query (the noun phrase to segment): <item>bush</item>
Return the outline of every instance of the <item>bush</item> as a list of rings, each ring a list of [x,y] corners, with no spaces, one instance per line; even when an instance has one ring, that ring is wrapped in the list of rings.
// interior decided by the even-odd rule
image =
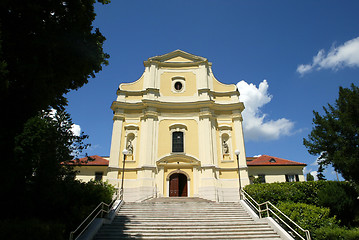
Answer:
[[[61,229],[61,234],[64,239],[67,239],[70,231],[74,230],[93,210],[100,202],[110,203],[114,192],[114,187],[107,183],[91,181],[87,183],[85,183],[73,180],[64,180],[53,185],[53,187],[46,190],[38,189],[29,192],[25,202],[23,207],[24,211],[23,218],[35,218],[45,223],[55,221],[60,224],[56,225],[52,224],[44,225],[52,231],[58,232],[58,228]],[[36,239],[36,237],[32,238],[32,236],[38,236],[34,233],[29,233],[29,239]],[[27,221],[22,224],[24,225],[29,224],[29,226],[33,225],[32,221]],[[57,239],[55,238],[49,237],[44,239]],[[38,231],[43,233],[43,228]],[[11,238],[0,238],[1,239],[13,239]]]
[[[344,225],[348,225],[352,224],[358,209],[358,203],[357,194],[354,187],[348,183],[340,182],[332,182],[328,184],[318,193],[319,205],[330,208],[331,214],[332,216],[336,215],[340,219]]]
[[[359,230],[358,228],[349,230],[345,228],[335,227],[323,227],[316,230],[315,231],[316,240],[355,240],[359,239]]]
[[[323,188],[326,183],[325,181],[310,181],[310,182],[272,183],[259,184],[247,185],[244,189],[247,193],[251,195],[258,203],[269,201],[274,204],[277,204],[278,202],[285,201],[299,202],[316,205],[318,206],[318,195],[319,191]]]
[[[338,222],[335,217],[330,217],[330,209],[302,203],[281,202],[278,204],[278,208],[291,219],[304,229],[309,230],[311,234],[313,239],[317,239],[317,234],[316,230],[320,228],[325,227],[329,228],[338,227]]]
[[[68,238],[68,236],[64,237],[64,226],[63,224],[46,221],[35,218],[29,219],[18,219],[4,220],[0,221],[0,239],[9,239],[16,240],[20,239],[35,240],[43,240],[47,239],[58,240],[63,240]]]

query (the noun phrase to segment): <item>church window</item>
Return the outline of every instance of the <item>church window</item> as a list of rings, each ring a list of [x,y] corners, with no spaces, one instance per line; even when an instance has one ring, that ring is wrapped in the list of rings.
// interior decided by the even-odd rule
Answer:
[[[181,93],[185,91],[185,78],[181,76],[177,76],[172,78],[172,92],[177,93]]]
[[[95,172],[95,181],[102,181],[103,177],[103,172]]]
[[[184,152],[183,136],[183,132],[179,131],[172,133],[172,152]]]
[[[177,81],[179,82],[175,82],[175,86],[174,84],[176,90],[179,91],[181,90],[183,86],[181,82]]]

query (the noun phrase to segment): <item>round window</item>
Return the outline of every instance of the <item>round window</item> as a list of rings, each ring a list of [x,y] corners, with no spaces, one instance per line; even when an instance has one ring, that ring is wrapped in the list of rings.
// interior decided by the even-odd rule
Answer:
[[[182,90],[183,86],[181,82],[177,81],[179,82],[175,82],[174,87],[177,91],[178,91]]]

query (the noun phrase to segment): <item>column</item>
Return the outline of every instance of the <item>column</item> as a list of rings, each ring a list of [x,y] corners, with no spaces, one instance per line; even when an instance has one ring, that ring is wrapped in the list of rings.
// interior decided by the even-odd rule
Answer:
[[[213,152],[213,141],[212,124],[211,119],[212,115],[211,111],[207,108],[203,108],[200,110],[199,117],[199,156],[201,163],[202,161],[202,166],[214,165]]]
[[[120,167],[119,165],[120,159],[121,156],[122,158],[121,139],[122,132],[124,117],[123,110],[117,110],[114,116],[113,121],[114,119],[113,127],[111,145],[110,156],[108,172],[107,176],[109,183],[110,183],[117,187],[118,183],[118,171]]]
[[[239,160],[241,179],[241,184],[243,188],[245,185],[249,184],[248,171],[246,160],[245,146],[244,142],[243,129],[242,123],[243,119],[240,110],[236,110],[231,112],[233,113],[232,118],[234,129],[233,129],[235,137],[235,149],[231,150],[233,151],[236,149],[240,150]]]

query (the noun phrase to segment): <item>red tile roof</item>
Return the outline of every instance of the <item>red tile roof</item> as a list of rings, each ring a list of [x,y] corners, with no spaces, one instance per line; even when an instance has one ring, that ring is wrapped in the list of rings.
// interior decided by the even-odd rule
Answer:
[[[65,163],[65,164],[69,165],[82,166],[107,166],[109,165],[109,161],[97,155],[92,155],[94,156],[88,156],[83,158],[71,160]]]
[[[248,157],[247,160],[247,165],[250,166],[306,166],[306,164],[289,160],[284,159],[276,157],[266,155],[262,155],[262,156],[256,158],[254,157]]]

